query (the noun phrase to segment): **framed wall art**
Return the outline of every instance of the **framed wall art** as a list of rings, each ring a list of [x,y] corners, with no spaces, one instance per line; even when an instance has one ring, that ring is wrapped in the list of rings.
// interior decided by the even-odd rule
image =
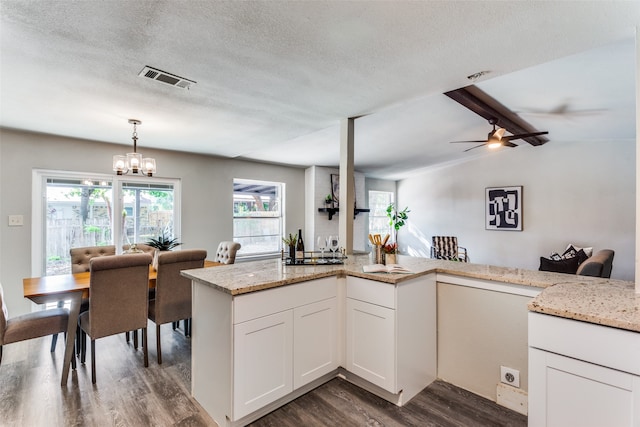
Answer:
[[[522,186],[511,186],[509,187],[494,187],[486,188],[486,211],[485,218],[487,230],[497,230],[522,231]]]

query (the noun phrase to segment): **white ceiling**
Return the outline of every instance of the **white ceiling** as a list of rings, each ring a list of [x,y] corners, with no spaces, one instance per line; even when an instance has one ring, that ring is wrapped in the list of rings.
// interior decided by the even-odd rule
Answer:
[[[363,116],[355,121],[355,168],[373,177],[398,179],[423,168],[488,154],[484,147],[464,154],[465,145],[447,143],[454,140],[483,138],[490,129],[485,120],[441,94],[472,83],[465,77],[481,70],[492,71],[475,84],[540,129],[549,131],[550,144],[586,139],[635,139],[635,27],[640,25],[640,1],[587,2],[539,1],[410,1],[243,1],[15,1],[1,0],[0,5],[0,126],[106,142],[129,144],[132,130],[126,119],[139,118],[139,151],[152,147],[304,166],[316,165],[337,166],[339,162],[339,123],[342,118]],[[146,64],[198,82],[188,91],[137,76]]]

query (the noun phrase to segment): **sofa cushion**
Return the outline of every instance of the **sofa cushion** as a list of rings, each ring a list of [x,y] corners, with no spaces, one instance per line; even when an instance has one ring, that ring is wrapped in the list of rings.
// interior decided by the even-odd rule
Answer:
[[[580,264],[577,256],[566,259],[558,260],[554,260],[548,259],[544,257],[540,257],[540,264],[539,271],[545,271],[561,273],[575,274]]]

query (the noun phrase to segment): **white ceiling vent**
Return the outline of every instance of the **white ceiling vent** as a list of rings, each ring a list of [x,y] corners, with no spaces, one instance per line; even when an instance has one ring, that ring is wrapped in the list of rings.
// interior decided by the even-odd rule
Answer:
[[[141,77],[144,77],[159,81],[170,85],[185,89],[190,89],[191,85],[197,84],[196,82],[164,71],[150,67],[151,66],[145,66],[138,75]]]

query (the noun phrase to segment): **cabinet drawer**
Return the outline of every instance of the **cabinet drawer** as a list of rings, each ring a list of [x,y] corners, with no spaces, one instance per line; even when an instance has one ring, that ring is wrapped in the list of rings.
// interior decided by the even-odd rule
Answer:
[[[395,285],[387,283],[373,281],[356,277],[348,276],[347,279],[347,297],[354,299],[389,308],[394,309],[396,308],[396,298]]]
[[[568,356],[577,359],[637,375],[640,375],[640,333],[569,319],[533,312],[528,313],[528,346]]]
[[[333,276],[301,283],[289,285],[262,291],[258,291],[238,296],[234,298],[233,305],[233,323],[236,324],[286,310],[337,296],[337,278]]]

